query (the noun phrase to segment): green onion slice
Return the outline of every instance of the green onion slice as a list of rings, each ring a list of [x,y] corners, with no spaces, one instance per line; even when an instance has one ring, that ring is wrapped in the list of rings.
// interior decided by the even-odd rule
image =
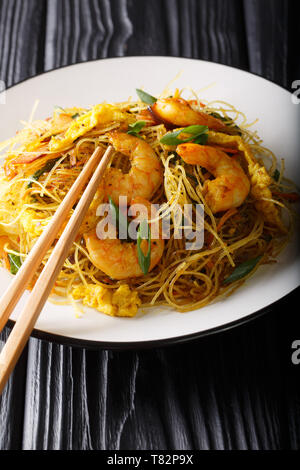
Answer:
[[[160,141],[163,145],[176,146],[188,142],[193,142],[202,145],[206,144],[208,137],[208,127],[200,125],[192,125],[166,134]],[[183,133],[191,136],[184,139],[178,138]]]
[[[145,127],[146,123],[146,122],[141,120],[129,125],[129,129],[127,133],[127,134],[132,135],[136,137],[140,137],[139,132]]]
[[[226,278],[222,283],[226,285],[241,279],[251,272],[259,262],[262,258],[264,256],[259,256],[255,258],[247,261],[241,264],[235,268],[231,275]]]
[[[148,273],[150,267],[151,259],[151,233],[149,225],[145,219],[140,223],[137,235],[137,241],[138,259],[139,265],[144,275]],[[141,243],[143,239],[147,239],[148,243],[148,250],[146,255],[145,256],[141,248]]]
[[[150,105],[154,104],[157,100],[156,98],[147,93],[140,89],[136,89],[137,94],[141,101],[145,103]]]
[[[22,264],[21,257],[18,255],[8,253],[8,256],[10,264],[10,272],[14,275],[16,275]]]
[[[119,230],[119,233],[126,234],[126,240],[128,240],[128,229],[129,225],[128,220],[124,215],[117,205],[114,202],[110,196],[109,197],[109,203],[110,209],[114,219],[116,222],[116,226]]]
[[[29,182],[27,186],[29,188],[31,188],[34,181],[36,181],[44,174],[42,173],[47,173],[51,171],[55,164],[59,159],[59,158],[51,160],[50,160],[40,169],[35,172],[30,178],[32,181]]]

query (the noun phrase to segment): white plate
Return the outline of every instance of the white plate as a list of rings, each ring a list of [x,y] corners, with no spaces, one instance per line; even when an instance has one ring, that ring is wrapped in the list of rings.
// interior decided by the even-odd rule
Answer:
[[[285,158],[287,174],[295,179],[299,175],[300,149],[299,131],[300,119],[300,107],[292,103],[291,94],[271,82],[240,70],[212,63],[195,60],[165,57],[127,57],[89,62],[75,65],[52,71],[20,83],[6,92],[6,105],[0,105],[1,126],[0,131],[0,141],[12,136],[20,126],[19,121],[27,118],[35,100],[41,100],[35,117],[42,118],[50,115],[55,105],[65,107],[75,105],[87,106],[104,100],[111,101],[123,100],[135,95],[135,88],[143,88],[151,94],[160,93],[171,79],[183,72],[173,85],[180,88],[189,86],[197,90],[204,89],[201,95],[204,99],[218,99],[228,101],[246,113],[249,122],[259,119],[255,127],[267,146],[280,158]],[[45,306],[36,325],[35,334],[62,342],[69,341],[74,344],[124,348],[132,346],[156,345],[190,338],[228,327],[243,321],[285,296],[299,285],[300,273],[299,252],[295,239],[280,257],[277,264],[260,268],[253,278],[229,298],[196,311],[184,314],[175,312],[168,308],[155,308],[132,319],[112,318],[88,308],[82,318],[77,319],[71,306],[56,306],[49,302]],[[0,274],[0,293],[4,292],[12,277],[2,268]],[[11,318],[15,320],[28,295],[26,292]]]

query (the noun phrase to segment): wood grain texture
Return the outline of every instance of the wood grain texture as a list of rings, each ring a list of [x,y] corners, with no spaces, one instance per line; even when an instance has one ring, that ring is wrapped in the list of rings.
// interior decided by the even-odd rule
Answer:
[[[90,0],[82,2],[81,0],[48,0],[47,7],[47,16],[45,50],[45,70],[73,63],[98,58],[102,58],[110,56],[123,56],[125,52],[127,38],[132,34],[132,24],[128,17],[127,6],[126,0],[103,0],[99,1],[95,0]]]
[[[0,400],[0,449],[265,449],[300,448],[300,368],[291,364],[291,344],[300,334],[298,316],[292,306],[299,296],[299,291],[260,319],[231,331],[183,345],[147,351],[121,352],[91,351],[52,344],[32,338],[13,377]],[[176,55],[211,60],[251,70],[288,88],[292,80],[299,78],[299,62],[292,51],[294,41],[298,32],[295,17],[299,2],[280,0],[88,0],[1,0],[0,5],[0,77],[10,84],[41,71],[83,60],[124,55]]]
[[[5,81],[7,86],[14,84],[43,70],[42,59],[44,55],[43,44],[44,31],[45,1],[17,0],[1,0],[0,7],[0,40],[1,48],[0,75],[1,79]]]
[[[245,0],[244,5],[246,21],[246,28],[249,56],[249,69],[269,79],[274,80],[284,86],[287,86],[287,77],[288,69],[287,65],[288,57],[288,28],[284,25],[288,25],[288,16],[289,4],[285,0],[274,2],[274,0]]]
[[[0,449],[22,449],[23,431],[23,421],[25,401],[25,389],[27,365],[27,350],[26,348],[9,381],[0,398]],[[9,332],[7,328],[0,335],[0,348],[2,348],[8,337]]]

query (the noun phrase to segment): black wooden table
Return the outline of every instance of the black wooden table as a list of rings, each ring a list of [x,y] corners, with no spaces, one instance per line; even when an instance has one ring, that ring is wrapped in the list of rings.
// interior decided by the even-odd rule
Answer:
[[[300,337],[299,314],[293,302],[300,302],[297,290],[262,317],[240,327],[186,344],[153,350],[119,352],[78,349],[31,338],[0,400],[0,449],[158,449],[300,449],[300,367],[291,363],[292,342]],[[292,80],[300,79],[298,28],[300,4],[297,0],[35,0],[0,0],[0,79],[10,86],[28,77],[56,67],[97,58],[131,55],[175,55],[215,61],[255,72],[290,90]],[[0,338],[5,341],[8,334],[7,328]]]

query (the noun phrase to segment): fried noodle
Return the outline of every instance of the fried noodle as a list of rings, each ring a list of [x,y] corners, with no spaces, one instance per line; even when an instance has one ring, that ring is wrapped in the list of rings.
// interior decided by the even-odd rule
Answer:
[[[252,191],[241,206],[226,214],[213,214],[203,195],[203,187],[210,174],[200,166],[186,164],[176,153],[176,149],[164,145],[159,141],[168,132],[163,122],[150,122],[140,131],[140,137],[150,144],[161,162],[164,172],[162,183],[151,199],[152,203],[163,205],[158,215],[161,221],[168,216],[176,205],[199,204],[204,205],[204,245],[199,251],[187,250],[185,237],[178,239],[175,235],[180,228],[180,223],[171,217],[170,239],[166,240],[163,255],[154,269],[143,276],[121,280],[111,279],[94,265],[85,244],[83,234],[95,228],[99,220],[96,214],[96,208],[103,200],[103,195],[98,191],[55,284],[53,295],[66,299],[80,312],[80,302],[84,296],[79,296],[80,288],[100,287],[99,292],[115,293],[120,286],[128,286],[131,292],[135,292],[142,306],[168,305],[181,312],[197,309],[232,293],[244,283],[261,265],[274,263],[289,239],[292,230],[294,215],[291,203],[279,195],[295,189],[291,182],[284,177],[284,160],[278,161],[275,155],[264,147],[256,132],[252,132],[245,115],[228,103],[216,102],[202,103],[192,93],[191,103],[194,109],[211,114],[216,113],[227,121],[228,132],[223,147],[235,146],[237,158],[251,181],[251,187],[255,185],[253,178],[258,165],[265,170],[269,182],[267,186],[269,193],[261,193],[260,204],[270,204],[275,207],[282,222],[281,226],[270,223],[257,203],[257,194]],[[65,140],[66,132],[74,122],[92,111],[80,108],[55,109],[52,117],[45,120],[29,120],[14,138],[0,145],[4,153],[5,161],[0,174],[0,238],[3,242],[0,254],[3,264],[8,255],[14,255],[24,262],[35,242],[49,222],[97,146],[107,148],[109,131],[116,130],[128,131],[128,124],[141,120],[147,112],[147,105],[139,101],[129,101],[113,104],[115,114],[124,112],[125,120],[116,118],[87,127],[75,139]],[[246,261],[261,257],[254,269],[242,278],[228,284],[224,282],[237,266]],[[116,151],[111,165],[127,173],[130,166],[128,159]],[[222,135],[209,131],[209,141],[213,145],[221,145]],[[31,289],[54,248],[50,248],[40,268],[29,285]],[[107,311],[90,299],[86,303],[110,314],[115,311]],[[241,150],[241,145],[246,145],[251,155],[250,161]],[[39,171],[52,161],[46,172]],[[191,220],[191,226],[197,231],[195,223]],[[176,92],[178,97],[183,92]]]

